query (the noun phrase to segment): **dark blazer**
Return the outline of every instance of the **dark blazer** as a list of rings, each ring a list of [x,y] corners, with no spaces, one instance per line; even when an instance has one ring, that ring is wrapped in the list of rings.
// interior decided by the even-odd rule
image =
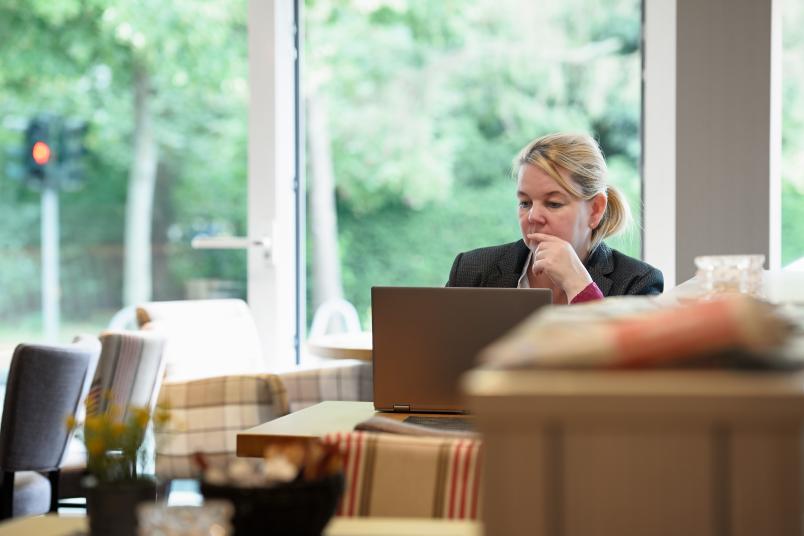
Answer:
[[[459,254],[453,263],[447,287],[516,287],[530,251],[521,239],[508,244],[477,249]],[[585,264],[586,269],[604,296],[637,295],[660,294],[663,290],[663,277],[662,272],[648,264],[630,257],[601,243],[592,253]]]

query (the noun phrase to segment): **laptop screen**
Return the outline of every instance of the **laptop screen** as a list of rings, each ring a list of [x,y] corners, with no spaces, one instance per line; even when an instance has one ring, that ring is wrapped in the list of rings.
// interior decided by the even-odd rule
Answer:
[[[547,289],[409,287],[372,287],[373,370],[374,404],[377,410],[423,412],[464,412],[459,384],[461,374],[473,367],[479,351],[540,308],[552,302],[551,291]]]

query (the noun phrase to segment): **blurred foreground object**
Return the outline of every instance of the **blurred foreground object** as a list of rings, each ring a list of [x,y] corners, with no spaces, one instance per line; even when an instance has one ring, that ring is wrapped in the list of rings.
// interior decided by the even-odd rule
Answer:
[[[201,490],[206,502],[209,498],[230,501],[234,507],[232,523],[235,534],[292,534],[302,536],[319,536],[335,512],[344,488],[343,464],[341,455],[336,446],[316,443],[293,443],[271,446],[265,450],[263,459],[236,459],[223,466],[208,465],[203,456],[198,456],[197,461],[204,471]]]
[[[231,503],[224,501],[207,500],[202,506],[169,506],[165,503],[142,503],[138,509],[138,525],[143,536],[232,536],[232,529],[230,521],[233,510]]]
[[[484,441],[485,476],[480,494],[484,497],[482,519],[487,534],[512,536],[581,535],[612,536],[633,535],[648,536],[691,535],[699,536],[800,535],[802,531],[802,453],[804,449],[804,372],[788,373],[723,370],[474,370],[463,383],[469,406]]]
[[[672,307],[664,307],[659,299],[631,298],[611,299],[558,311],[552,308],[531,317],[507,335],[487,348],[481,355],[481,362],[495,368],[516,367],[627,368],[681,365],[693,359],[728,350],[735,351],[740,358],[748,355],[759,361],[766,360],[769,366],[776,365],[781,357],[787,366],[804,364],[804,353],[784,353],[782,347],[794,330],[790,320],[771,305],[743,294],[725,294],[712,300],[695,301]]]

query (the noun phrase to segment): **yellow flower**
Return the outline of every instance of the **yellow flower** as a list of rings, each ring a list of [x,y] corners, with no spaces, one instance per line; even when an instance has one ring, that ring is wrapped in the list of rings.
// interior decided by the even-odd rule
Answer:
[[[116,404],[110,404],[108,407],[107,412],[109,416],[111,419],[115,419],[119,418],[122,414],[122,412],[120,406]]]
[[[115,422],[114,424],[113,422],[111,429],[113,437],[118,438],[122,436],[125,432],[126,427],[123,423],[119,422]]]
[[[94,438],[87,441],[87,449],[90,456],[96,457],[101,455],[105,452],[106,448],[105,443],[100,437]]]
[[[132,408],[132,415],[135,424],[138,428],[142,429],[146,427],[150,419],[150,415],[148,409],[143,407],[137,408]]]
[[[166,424],[170,421],[171,416],[170,411],[164,408],[158,408],[154,415],[154,422],[156,426],[162,426]]]
[[[69,415],[65,420],[65,424],[68,430],[73,430],[76,426],[77,425],[77,421],[74,415]]]
[[[85,424],[85,428],[87,432],[95,432],[99,431],[102,427],[104,423],[104,418],[98,414],[93,416],[87,416]]]

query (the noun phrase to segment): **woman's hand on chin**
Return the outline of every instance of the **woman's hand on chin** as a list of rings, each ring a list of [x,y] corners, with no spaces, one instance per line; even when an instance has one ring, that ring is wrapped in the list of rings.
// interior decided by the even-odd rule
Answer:
[[[533,233],[527,235],[528,240],[539,243],[533,251],[533,258],[531,269],[535,275],[545,274],[564,290],[569,302],[591,283],[592,279],[572,245],[564,240],[555,236],[541,233]]]

